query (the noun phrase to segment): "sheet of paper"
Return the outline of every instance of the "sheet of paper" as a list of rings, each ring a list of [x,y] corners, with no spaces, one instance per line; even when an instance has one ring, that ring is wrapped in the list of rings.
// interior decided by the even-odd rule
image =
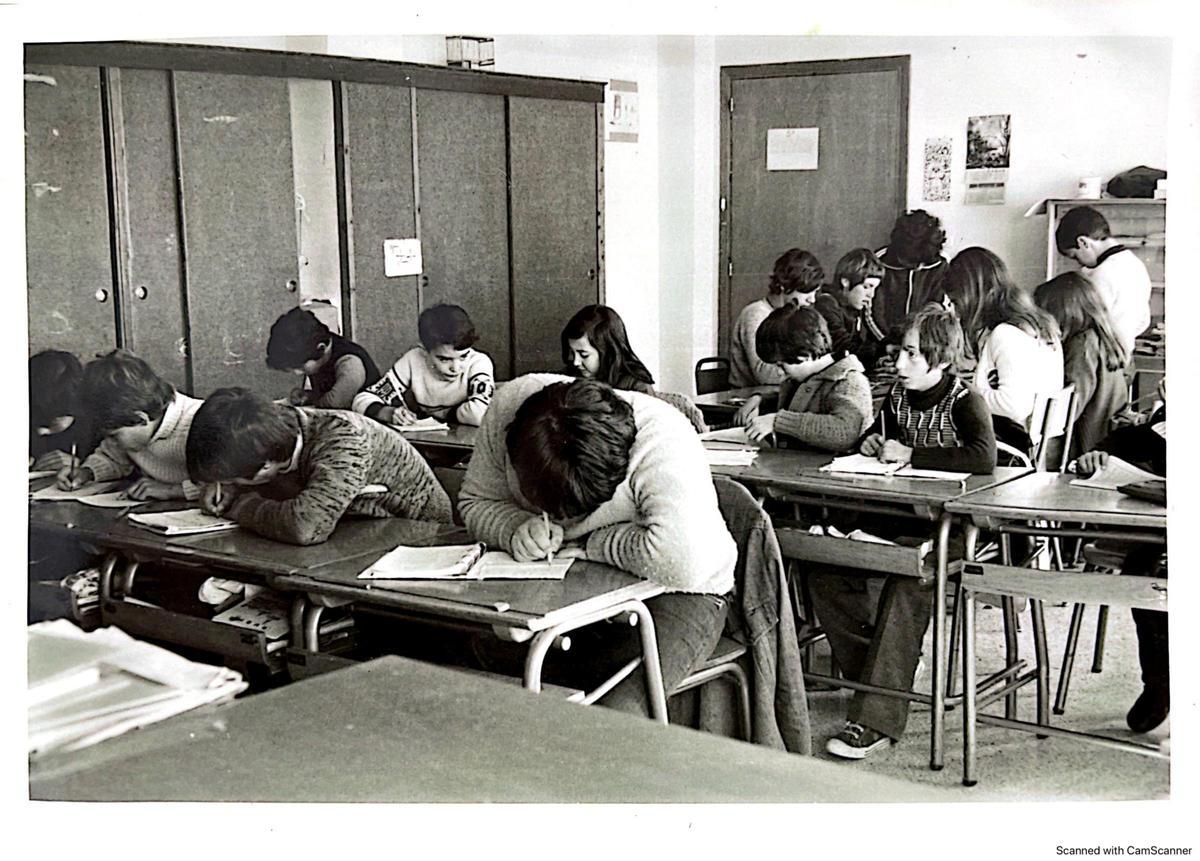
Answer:
[[[820,471],[869,475],[876,475],[891,476],[901,469],[903,465],[898,463],[888,463],[880,462],[877,458],[859,454],[854,454],[835,458],[827,465],[820,467]]]
[[[706,448],[706,455],[709,466],[728,466],[732,467],[749,466],[753,464],[757,457],[758,453],[757,449],[725,448]]]
[[[766,167],[768,171],[803,170],[817,170],[819,165],[819,127],[805,128],[776,128],[768,129],[766,150],[767,162]]]
[[[430,417],[426,417],[407,425],[392,425],[393,428],[403,433],[409,432],[428,431],[434,431],[449,430],[449,425],[437,419]]]
[[[1106,490],[1116,490],[1121,485],[1158,479],[1162,477],[1141,469],[1119,458],[1110,455],[1104,468],[1087,478],[1077,478],[1071,481],[1072,486]]]
[[[421,275],[423,267],[421,241],[417,238],[406,238],[402,239],[385,239],[383,243],[385,277],[397,277],[411,275]]]
[[[30,494],[30,499],[37,501],[78,501],[84,497],[114,492],[124,484],[124,479],[104,482],[94,482],[75,490],[61,490],[53,485]]]
[[[129,515],[130,522],[170,535],[186,535],[235,529],[238,525],[235,521],[215,516],[198,508],[173,511],[142,513],[133,513]]]
[[[907,465],[894,474],[898,477],[916,479],[938,480],[964,482],[970,477],[969,473],[914,468],[910,465]]]
[[[524,563],[517,562],[511,555],[503,551],[491,551],[484,554],[468,575],[468,579],[510,579],[529,580],[550,579],[559,580],[563,579],[574,560],[573,558],[557,559],[552,562],[544,560]]]
[[[126,495],[125,491],[115,491],[111,492],[82,497],[78,501],[83,504],[95,507],[114,508],[126,508],[140,506],[146,504],[151,500],[138,500],[132,499]]]
[[[287,635],[290,629],[290,600],[286,594],[272,591],[263,591],[225,611],[213,617],[214,621],[259,632],[271,640],[279,639]]]

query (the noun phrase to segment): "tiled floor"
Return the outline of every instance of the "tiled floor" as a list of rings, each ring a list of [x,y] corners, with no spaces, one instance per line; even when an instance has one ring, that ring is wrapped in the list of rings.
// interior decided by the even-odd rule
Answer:
[[[929,770],[929,707],[914,704],[906,734],[899,744],[857,762],[843,761],[824,752],[825,741],[842,727],[850,691],[810,692],[814,747],[819,757],[841,763],[847,768],[864,769],[919,784],[954,788],[963,801],[1111,800],[1162,799],[1170,795],[1170,761],[1119,751],[1070,739],[1037,739],[1035,735],[982,725],[978,728],[978,784],[970,789],[961,785],[962,751],[962,718],[960,709],[947,712],[946,765],[940,773]],[[1149,736],[1136,736],[1125,726],[1124,715],[1141,689],[1133,624],[1127,609],[1114,608],[1109,615],[1103,673],[1090,673],[1097,609],[1087,608],[1065,714],[1051,717],[1054,725],[1135,740],[1169,741],[1169,722]],[[1001,611],[980,604],[977,616],[977,665],[981,677],[1000,668],[1004,654]],[[1051,696],[1056,684],[1072,608],[1046,606],[1045,615],[1052,669]],[[1019,719],[1033,720],[1035,693],[1031,684],[1019,691]],[[1021,614],[1020,656],[1032,659],[1029,614]],[[987,712],[1003,714],[1002,701],[989,706]],[[816,657],[819,670],[826,666],[827,652]],[[928,671],[917,686],[929,688]],[[931,655],[930,638],[927,634],[925,656]],[[898,799],[863,799],[892,802]]]

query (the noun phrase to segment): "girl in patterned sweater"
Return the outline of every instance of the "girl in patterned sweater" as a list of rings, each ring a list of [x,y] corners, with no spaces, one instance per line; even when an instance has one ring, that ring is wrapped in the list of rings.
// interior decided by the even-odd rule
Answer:
[[[200,500],[204,510],[236,520],[240,525],[272,539],[304,545],[326,541],[344,514],[377,517],[393,516],[450,523],[450,501],[425,460],[400,434],[348,411],[299,408],[277,404],[244,389],[232,388],[215,391],[195,415],[187,446],[187,466],[195,481],[207,483]],[[367,492],[369,485],[381,485],[387,489]]]
[[[478,426],[491,401],[495,389],[493,364],[489,355],[472,349],[479,337],[466,311],[457,305],[440,304],[423,311],[418,320],[418,331],[422,345],[405,353],[382,378],[354,397],[352,409],[384,424],[407,425],[426,417]]]
[[[899,380],[886,399],[880,420],[860,444],[860,453],[886,461],[912,463],[914,467],[989,474],[996,465],[996,446],[988,411],[979,395],[960,380],[951,370],[963,354],[963,333],[953,313],[933,304],[918,313],[904,333],[896,363]],[[906,690],[911,687],[931,611],[932,584],[904,576],[865,577],[860,573],[845,573],[835,567],[809,576],[814,608],[839,666],[848,678],[881,687]],[[828,752],[847,759],[861,759],[899,739],[905,729],[908,712],[907,700],[856,690],[849,706],[845,727],[825,745]],[[886,531],[886,523],[874,531]]]

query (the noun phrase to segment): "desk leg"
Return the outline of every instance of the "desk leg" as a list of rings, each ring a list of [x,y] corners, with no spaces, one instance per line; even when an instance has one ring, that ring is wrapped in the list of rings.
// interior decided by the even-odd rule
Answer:
[[[953,516],[943,511],[938,525],[937,563],[933,601],[933,666],[934,674],[931,692],[931,748],[930,769],[937,771],[944,767],[945,703],[947,664],[945,652],[945,606],[950,532]]]
[[[649,611],[642,602],[638,601],[632,609],[639,618],[639,629],[644,660],[643,664],[651,717],[661,724],[668,724],[666,700],[657,645],[654,621]]]
[[[305,615],[309,602],[307,595],[301,591],[294,597],[290,611],[290,632],[293,649],[304,649],[304,623]]]
[[[1014,666],[1019,659],[1018,620],[1014,600],[1011,596],[1001,596],[1001,602],[1005,639],[1006,668]],[[1000,536],[1001,560],[1004,565],[1013,565],[1010,536],[1003,532]],[[1015,687],[1005,698],[1005,719],[1017,719],[1017,691]]]
[[[1048,725],[1050,721],[1049,704],[1049,667],[1042,600],[1030,599],[1030,607],[1036,666],[1036,696],[1037,722],[1041,725]],[[1039,734],[1039,738],[1047,738]]]
[[[975,638],[975,594],[970,590],[965,575],[959,591],[959,600],[963,622],[962,641],[963,713],[963,786],[974,786],[976,782],[976,695]],[[966,546],[965,559],[973,562],[978,530],[972,522],[965,526]]]

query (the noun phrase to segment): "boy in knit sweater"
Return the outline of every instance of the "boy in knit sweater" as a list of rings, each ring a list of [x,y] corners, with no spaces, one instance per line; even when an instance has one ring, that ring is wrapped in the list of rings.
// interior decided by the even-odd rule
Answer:
[[[812,447],[838,452],[850,451],[870,423],[872,411],[871,389],[858,357],[841,353],[838,357],[831,354],[831,338],[824,319],[814,308],[786,306],[771,313],[760,327],[756,336],[756,345],[759,355],[778,364],[786,374],[779,393],[780,412],[753,417],[747,425],[747,436],[757,442],[772,434],[778,434]]]
[[[95,481],[109,481],[139,472],[139,476],[125,491],[131,499],[197,499],[199,488],[188,479],[186,447],[191,423],[202,402],[174,390],[171,385],[157,376],[146,362],[123,350],[116,350],[86,365],[80,389],[80,396],[85,412],[92,417],[96,434],[104,438],[95,451],[81,463],[72,461],[59,472],[56,482],[61,489],[77,489]]]
[[[860,453],[886,461],[912,463],[915,467],[984,474],[994,471],[996,460],[995,440],[988,411],[981,398],[951,371],[963,352],[963,334],[954,313],[933,305],[918,313],[904,332],[896,362],[898,379],[887,397],[879,419],[860,445]],[[834,658],[847,678],[882,687],[905,690],[911,687],[931,609],[932,584],[905,576],[866,577],[833,569],[809,577],[814,609],[830,643]],[[847,759],[862,759],[902,736],[908,716],[907,700],[856,690],[849,707],[846,726],[825,745],[828,752]],[[881,522],[872,532],[887,532],[888,525]]]
[[[293,407],[275,403],[244,389],[232,388],[215,391],[195,415],[187,446],[187,466],[195,481],[206,483],[200,505],[209,512],[231,518],[244,527],[272,539],[305,546],[325,541],[345,514],[373,517],[400,517],[450,523],[452,514],[448,497],[424,459],[400,434],[348,411]],[[382,485],[386,490],[364,492],[369,485]]]
[[[423,347],[414,348],[401,356],[384,376],[354,397],[352,409],[382,423],[403,426],[425,417],[478,426],[490,404],[495,387],[493,363],[489,356],[472,348],[479,338],[467,313],[460,306],[443,304],[426,309],[418,318],[418,331]]]
[[[737,550],[720,512],[703,447],[689,423],[676,409],[649,395],[615,390],[600,382],[537,374],[524,376],[505,384],[484,418],[460,493],[459,508],[471,535],[524,561],[565,554],[614,566],[662,585],[668,592],[646,602],[655,620],[664,684],[669,691],[710,654],[723,629],[726,594],[732,589]],[[601,700],[602,704],[646,714],[645,679],[639,669]],[[609,673],[619,667],[629,632],[613,625],[608,637]]]

